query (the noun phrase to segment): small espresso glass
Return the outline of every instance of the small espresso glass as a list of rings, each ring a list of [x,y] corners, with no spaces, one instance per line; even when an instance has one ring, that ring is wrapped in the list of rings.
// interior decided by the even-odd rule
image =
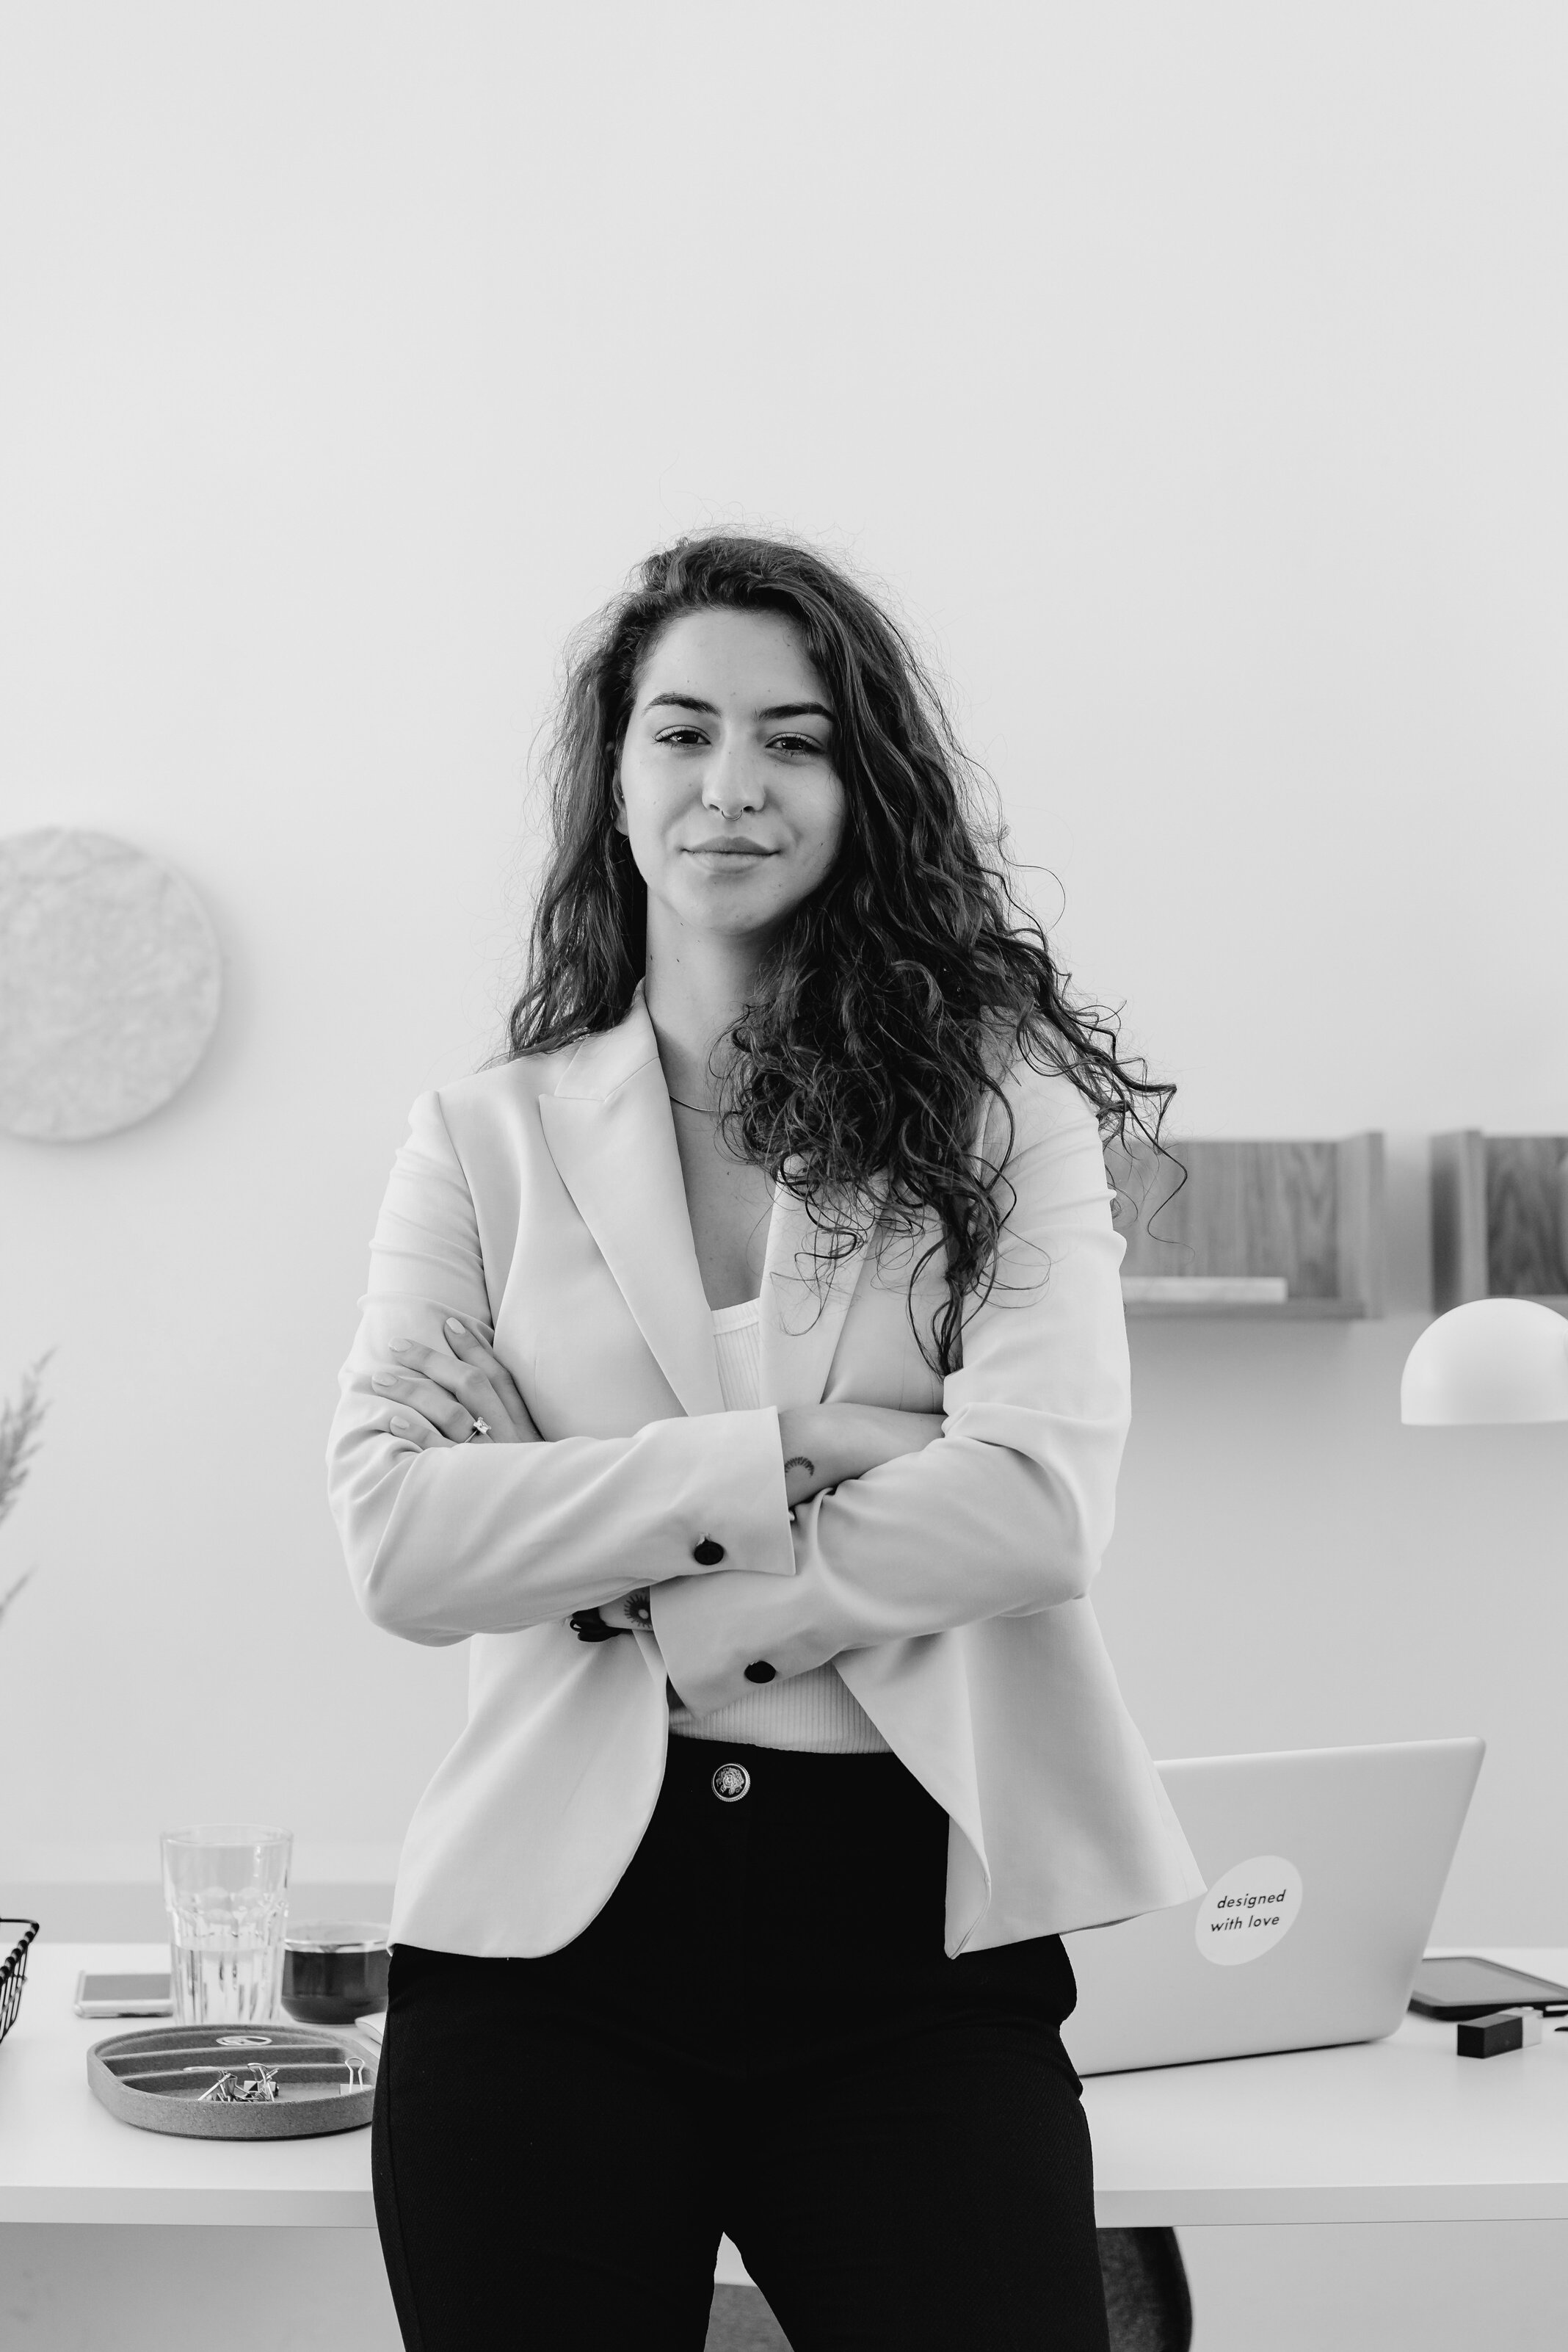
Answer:
[[[246,2024],[277,2014],[292,1833],[287,1830],[245,1824],[221,1824],[165,1832],[162,1838],[163,1881],[171,1930],[171,1958],[175,2018],[182,2022]]]
[[[286,1931],[281,2000],[285,2013],[303,2024],[337,2024],[386,2010],[390,1958],[387,1927],[376,1922],[290,1922]]]

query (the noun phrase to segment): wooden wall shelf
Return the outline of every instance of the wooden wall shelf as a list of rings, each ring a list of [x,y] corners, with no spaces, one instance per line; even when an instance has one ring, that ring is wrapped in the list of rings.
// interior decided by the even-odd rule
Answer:
[[[1478,1130],[1462,1130],[1432,1138],[1432,1211],[1434,1305],[1438,1313],[1470,1300],[1490,1297],[1524,1297],[1568,1315],[1568,1245],[1561,1229],[1558,1172],[1568,1153],[1568,1136],[1488,1136]]]
[[[1108,1153],[1111,1180],[1127,1198],[1116,1203],[1116,1223],[1129,1244],[1121,1272],[1128,1317],[1221,1316],[1249,1319],[1323,1320],[1379,1317],[1384,1312],[1384,1139],[1375,1131],[1335,1140],[1253,1140],[1175,1139],[1168,1147],[1187,1168],[1187,1181],[1168,1199],[1178,1174],[1167,1162]]]

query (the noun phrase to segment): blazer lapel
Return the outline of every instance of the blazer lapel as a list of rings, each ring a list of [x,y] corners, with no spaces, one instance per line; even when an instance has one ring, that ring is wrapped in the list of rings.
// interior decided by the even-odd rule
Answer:
[[[540,1120],[550,1154],[666,1381],[687,1415],[723,1410],[710,1315],[698,1268],[669,1101],[653,1034],[640,987],[627,1017],[615,1030],[584,1040],[563,1072],[555,1093],[538,1097]]]
[[[723,1410],[709,1309],[697,1265],[668,1094],[640,984],[627,1016],[616,1029],[582,1041],[552,1093],[538,1097],[541,1124],[551,1156],[665,1379],[688,1415]],[[862,1240],[818,1282],[815,1231],[807,1209],[779,1182],[775,1188],[759,1302],[759,1402],[779,1408],[821,1402],[842,1324],[868,1251]]]

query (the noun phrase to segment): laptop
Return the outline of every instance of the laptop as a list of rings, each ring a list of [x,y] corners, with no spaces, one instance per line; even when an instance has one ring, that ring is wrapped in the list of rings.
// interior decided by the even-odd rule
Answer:
[[[1172,1761],[1156,1766],[1208,1887],[1181,1906],[1063,1937],[1078,1983],[1078,2005],[1062,2028],[1063,2045],[1081,2075],[1377,2039],[1393,2032],[1403,2019],[1484,1754],[1483,1739],[1461,1738]]]

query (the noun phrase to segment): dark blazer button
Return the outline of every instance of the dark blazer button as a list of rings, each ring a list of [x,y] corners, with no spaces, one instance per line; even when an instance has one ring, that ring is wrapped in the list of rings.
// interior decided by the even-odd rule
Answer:
[[[747,1664],[744,1670],[745,1678],[753,1683],[764,1685],[776,1677],[776,1669],[768,1661],[761,1660]]]
[[[725,1548],[711,1538],[706,1537],[693,1549],[692,1557],[699,1564],[706,1566],[716,1565],[725,1558]]]

